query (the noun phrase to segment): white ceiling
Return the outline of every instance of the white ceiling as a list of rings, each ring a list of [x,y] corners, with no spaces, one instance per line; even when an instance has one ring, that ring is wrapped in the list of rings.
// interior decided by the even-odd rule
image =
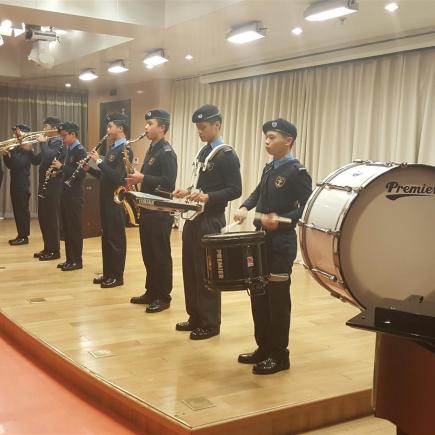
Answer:
[[[159,78],[176,78],[208,74],[286,59],[300,59],[345,47],[355,50],[357,46],[369,47],[375,53],[375,46],[387,42],[395,47],[405,46],[410,37],[418,35],[421,46],[435,46],[435,0],[397,0],[401,8],[392,15],[383,9],[388,0],[360,0],[360,11],[342,22],[337,19],[319,23],[304,22],[303,13],[308,4],[308,0],[62,0],[26,0],[0,1],[0,20],[7,18],[17,22],[55,27],[70,30],[53,50],[55,65],[50,69],[45,69],[27,60],[32,43],[24,40],[24,36],[5,38],[5,45],[0,48],[0,82],[30,84],[62,88],[67,80],[76,88],[107,88]],[[225,36],[232,26],[255,20],[260,20],[267,29],[266,38],[242,46],[234,45],[226,41]],[[156,48],[164,48],[170,61],[152,71],[145,69],[142,61],[145,53]],[[107,73],[109,62],[117,59],[125,59],[131,70],[120,75]],[[94,67],[100,77],[93,82],[83,83],[77,77],[80,69]],[[290,30],[297,26],[302,27],[305,33],[295,37]],[[191,61],[185,61],[184,56],[190,52],[195,58]]]

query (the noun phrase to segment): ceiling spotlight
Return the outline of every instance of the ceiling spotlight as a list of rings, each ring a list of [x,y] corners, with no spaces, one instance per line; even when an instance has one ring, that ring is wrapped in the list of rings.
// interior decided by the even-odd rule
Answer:
[[[187,54],[185,57],[186,60],[192,60],[193,58],[194,57],[190,54]]]
[[[71,83],[65,83],[65,87],[70,88],[71,87]]]
[[[265,28],[262,27],[260,22],[251,22],[232,29],[228,34],[226,38],[229,42],[237,44],[242,44],[246,43],[263,38],[265,35]]]
[[[127,71],[128,71],[128,69],[125,65],[124,61],[122,60],[118,60],[111,63],[108,69],[109,72],[114,73],[121,73]]]
[[[302,28],[298,27],[297,27],[293,29],[292,28],[292,33],[295,35],[299,35],[303,33],[303,32]]]
[[[85,81],[90,81],[95,79],[98,78],[98,77],[93,69],[86,69],[80,72],[79,79]]]
[[[389,12],[395,12],[399,7],[400,6],[396,3],[394,2],[390,2],[392,3],[388,3],[385,7],[385,11],[386,10]]]
[[[358,2],[355,0],[321,0],[313,3],[307,8],[304,14],[305,19],[309,21],[323,21],[334,18],[340,17],[354,13],[358,11]]]
[[[152,51],[147,54],[143,61],[144,63],[147,67],[149,69],[153,68],[153,67],[167,62],[168,60],[164,55],[164,50],[162,49],[158,49]]]

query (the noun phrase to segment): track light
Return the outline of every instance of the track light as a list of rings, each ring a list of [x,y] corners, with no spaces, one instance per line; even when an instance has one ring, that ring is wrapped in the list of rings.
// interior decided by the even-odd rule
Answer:
[[[85,81],[90,81],[95,79],[98,78],[98,77],[93,69],[86,69],[80,72],[79,79]]]
[[[125,64],[123,60],[118,60],[111,63],[108,69],[109,72],[117,74],[120,73],[127,71],[128,71],[128,69],[125,65]]]
[[[313,3],[307,8],[304,14],[305,19],[309,21],[323,21],[334,18],[340,17],[354,13],[358,11],[358,2],[355,0],[321,0]]]
[[[262,27],[260,22],[252,22],[237,27],[232,29],[228,34],[226,38],[228,41],[237,44],[242,44],[246,43],[263,38],[265,35],[265,28]]]
[[[147,54],[143,61],[149,70],[150,69],[154,67],[167,62],[168,60],[169,59],[165,58],[164,51],[163,49],[159,49],[151,51]]]

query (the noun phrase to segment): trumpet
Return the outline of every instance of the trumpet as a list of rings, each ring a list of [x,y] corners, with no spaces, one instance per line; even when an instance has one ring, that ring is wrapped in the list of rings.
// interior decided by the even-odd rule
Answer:
[[[58,129],[52,129],[52,130],[32,132],[23,133],[19,136],[14,137],[0,142],[0,152],[8,152],[17,147],[23,144],[35,143],[38,142],[37,139],[38,136],[43,135],[50,137],[58,133]]]
[[[91,158],[89,153],[86,158],[81,161],[77,164],[77,167],[73,173],[65,182],[66,185],[70,188],[79,174],[82,169],[90,160]],[[97,145],[94,147],[95,151],[98,151],[104,143],[108,137],[110,135],[106,134],[105,136],[101,138]]]
[[[130,204],[125,198],[125,193],[130,190],[135,191],[137,186],[133,185],[129,187],[126,185],[117,187],[114,191],[114,202],[117,204],[122,204],[128,215],[129,219],[132,224],[137,225],[137,220],[135,211]],[[123,153],[123,159],[127,175],[133,174],[135,170],[134,165],[130,161],[128,152],[130,149],[130,145],[142,139],[146,136],[146,131],[133,140],[129,140],[125,143]]]

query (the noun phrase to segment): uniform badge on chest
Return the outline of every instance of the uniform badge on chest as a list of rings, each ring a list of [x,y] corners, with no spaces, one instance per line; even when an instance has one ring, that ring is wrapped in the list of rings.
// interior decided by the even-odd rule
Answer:
[[[108,154],[108,160],[109,162],[113,162],[115,160],[115,156],[114,154],[110,154],[109,156]]]
[[[148,162],[148,163],[151,167],[155,162],[156,159],[153,157],[151,157]]]
[[[284,186],[286,180],[287,179],[281,176],[277,176],[275,180],[275,185],[278,189]]]

